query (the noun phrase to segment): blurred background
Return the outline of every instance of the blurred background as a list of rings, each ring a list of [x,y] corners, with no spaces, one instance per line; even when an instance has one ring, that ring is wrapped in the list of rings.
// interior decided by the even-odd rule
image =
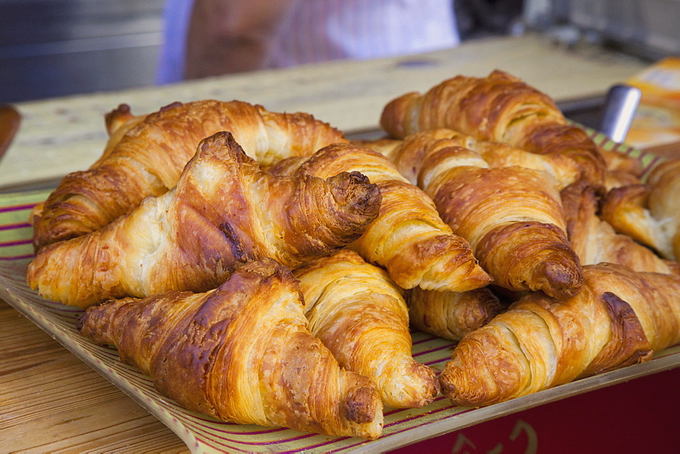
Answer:
[[[158,83],[158,66],[164,39],[164,0],[0,0],[0,102],[15,102],[80,93],[115,90]],[[536,30],[567,46],[575,46],[584,41],[610,47],[651,61],[680,48],[680,27],[675,23],[680,16],[680,0],[456,0],[451,2],[455,12],[455,24],[460,41],[465,41],[503,35],[518,35]],[[181,42],[180,37],[167,35]]]

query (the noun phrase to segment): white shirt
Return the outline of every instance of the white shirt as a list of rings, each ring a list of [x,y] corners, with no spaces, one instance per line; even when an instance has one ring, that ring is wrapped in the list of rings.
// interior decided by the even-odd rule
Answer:
[[[298,0],[284,20],[265,67],[284,67],[307,63],[341,59],[368,59],[423,52],[455,46],[460,42],[454,17],[452,0]],[[165,43],[161,52],[158,76],[158,83],[167,83],[182,80],[184,64],[185,42],[191,10],[192,0],[168,0],[165,9]]]

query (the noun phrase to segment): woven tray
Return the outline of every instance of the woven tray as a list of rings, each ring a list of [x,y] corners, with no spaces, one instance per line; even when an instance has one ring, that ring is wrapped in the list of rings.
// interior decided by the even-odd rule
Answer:
[[[114,349],[97,346],[79,334],[74,327],[81,310],[44,300],[25,286],[25,269],[32,256],[31,238],[32,230],[27,221],[31,209],[36,203],[47,198],[48,190],[0,195],[0,297],[27,317],[61,344],[127,394],[177,434],[187,445],[192,452],[349,452],[375,452],[388,450],[539,405],[664,370],[680,366],[680,345],[656,354],[651,361],[581,380],[506,402],[478,409],[455,406],[445,398],[439,397],[429,406],[419,409],[386,411],[383,436],[378,440],[367,442],[360,439],[304,433],[286,429],[224,423],[184,409],[156,392],[150,380],[132,367],[121,363]],[[437,369],[441,369],[450,356],[453,343],[423,333],[413,332],[413,354],[416,359]],[[613,149],[641,159],[646,168],[650,168],[660,158],[608,141],[604,136],[592,133],[593,139],[605,149]]]

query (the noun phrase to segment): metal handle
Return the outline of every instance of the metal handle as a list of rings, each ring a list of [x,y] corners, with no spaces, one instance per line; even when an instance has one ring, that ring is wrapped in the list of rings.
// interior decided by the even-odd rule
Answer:
[[[637,88],[623,84],[619,84],[611,87],[607,94],[605,101],[604,109],[601,122],[600,130],[616,142],[622,142],[625,140],[641,98],[641,91]]]

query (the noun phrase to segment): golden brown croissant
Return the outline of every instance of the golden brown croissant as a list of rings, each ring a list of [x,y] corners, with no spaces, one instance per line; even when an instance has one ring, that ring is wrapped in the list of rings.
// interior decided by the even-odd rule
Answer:
[[[310,154],[323,146],[344,140],[337,130],[307,114],[284,114],[268,112],[263,107],[242,102],[197,101],[185,104],[175,103],[147,116],[133,117],[126,108],[119,108],[107,116],[107,126],[111,137],[102,157],[88,170],[67,175],[34,218],[34,243],[37,249],[53,242],[79,236],[101,228],[119,216],[127,213],[137,206],[145,196],[159,196],[174,186],[183,168],[193,155],[200,140],[222,130],[230,131],[250,156],[264,164],[270,164],[285,157]]]
[[[609,190],[618,187],[636,184],[641,184],[641,176],[643,172],[641,161],[622,153],[611,150],[607,150],[600,148],[600,152],[604,159],[606,164],[605,185],[606,189]]]
[[[665,257],[672,260],[680,260],[680,190],[680,160],[670,160],[660,164],[654,168],[647,178],[647,185],[634,185],[612,189],[607,195],[602,207],[603,216],[617,231],[627,234],[642,243],[654,248]]]
[[[614,172],[623,172],[636,177],[641,177],[643,172],[643,167],[641,161],[626,154],[612,150],[606,150],[600,147],[600,152],[606,164],[607,171]]]
[[[220,284],[237,263],[268,257],[292,268],[312,258],[330,253],[334,248],[343,246],[359,237],[379,212],[380,191],[359,173],[343,173],[325,181],[312,176],[275,177],[264,171],[247,156],[229,133],[219,133],[201,142],[198,151],[181,176],[176,188],[161,196],[148,198],[133,212],[90,234],[48,246],[42,249],[28,268],[28,283],[47,299],[84,307],[106,299],[127,296],[143,297],[172,290],[204,291]]]
[[[298,286],[289,271],[272,261],[245,264],[217,289],[206,293],[175,292],[143,299],[125,298],[89,308],[81,321],[81,333],[101,344],[112,344],[118,348],[121,359],[136,366],[152,378],[157,389],[186,407],[226,421],[269,426],[284,426],[303,431],[376,438],[381,434],[383,415],[379,394],[367,378],[340,368],[330,351],[308,331]]]
[[[144,120],[146,116],[133,116],[127,104],[121,104],[105,116],[107,130],[109,137],[106,146],[101,156],[98,161],[104,160],[116,147],[127,132]],[[46,201],[36,203],[31,212],[29,222],[35,227],[43,222],[41,219]],[[36,240],[36,249],[44,244],[38,244]],[[53,242],[49,240],[44,243]]]
[[[483,268],[494,278],[495,284],[511,290],[541,290],[552,296],[565,296],[574,294],[583,282],[577,255],[571,250],[565,233],[566,225],[556,184],[546,172],[519,167],[490,168],[477,152],[458,146],[458,141],[433,137],[428,132],[410,135],[392,155],[398,168],[409,180],[417,179],[419,186],[432,197],[443,219],[451,226],[453,231],[469,241]]]
[[[616,233],[612,227],[607,222],[600,219],[597,215],[598,198],[595,189],[583,180],[569,186],[561,192],[562,201],[567,220],[569,238],[573,249],[579,257],[582,265],[591,265],[606,262],[623,265],[634,271],[665,273],[675,272],[673,266],[658,257],[650,250],[634,241],[630,237]]]
[[[534,153],[566,155],[578,164],[582,177],[595,184],[604,184],[605,163],[596,146],[582,129],[568,124],[559,110],[549,97],[515,77],[497,70],[484,78],[458,76],[442,82],[424,94],[412,92],[395,99],[384,108],[381,119],[381,126],[394,138],[403,138],[412,133],[439,128],[450,128],[480,139],[505,143]]]
[[[429,291],[416,288],[409,292],[408,299],[409,313],[411,325],[420,330],[450,340],[457,341],[467,334],[479,328],[487,323],[496,315],[502,311],[503,307],[496,296],[487,288],[479,289],[468,292],[449,292]]]
[[[637,273],[619,265],[601,264],[584,267],[585,284],[579,294],[560,302],[537,294],[527,295],[483,327],[466,336],[455,349],[451,361],[447,363],[440,377],[443,392],[457,404],[477,406],[491,404],[527,394],[584,377],[642,361],[648,359],[653,351],[663,349],[680,341],[680,277],[671,274]]]
[[[308,158],[289,158],[274,166],[271,171],[278,174],[289,174],[299,172],[322,178],[328,178],[344,171],[359,171],[380,189],[382,201],[379,215],[369,226],[363,236],[350,246],[370,262],[384,266],[393,280],[400,286],[407,289],[417,286],[426,289],[464,291],[479,288],[489,283],[490,279],[477,263],[467,241],[453,234],[449,226],[442,221],[431,199],[421,190],[404,179],[396,168],[383,155],[354,144],[335,144],[324,148]]]
[[[343,250],[332,256],[319,259],[293,272],[300,281],[305,304],[305,312],[309,321],[310,331],[329,348],[341,366],[370,378],[375,384],[386,406],[401,408],[419,407],[426,405],[434,399],[438,393],[437,379],[432,369],[415,361],[411,354],[412,342],[409,330],[408,313],[401,289],[394,284],[383,270],[367,263],[356,253],[348,250]]]
[[[425,144],[434,140],[447,139],[451,145],[457,145],[477,152],[491,168],[497,168],[517,166],[546,172],[554,179],[560,189],[578,180],[580,176],[580,171],[576,162],[566,156],[557,154],[541,155],[533,153],[501,143],[481,140],[454,130],[441,128],[426,131],[419,134],[415,134],[410,137],[410,141],[418,141]],[[396,154],[400,154],[399,149],[403,142],[399,140],[382,139],[382,140],[360,142],[366,146],[381,153],[394,162]],[[420,147],[418,154],[414,153],[402,157],[399,170],[414,184],[418,180],[414,170],[419,162],[423,157],[424,147]]]

